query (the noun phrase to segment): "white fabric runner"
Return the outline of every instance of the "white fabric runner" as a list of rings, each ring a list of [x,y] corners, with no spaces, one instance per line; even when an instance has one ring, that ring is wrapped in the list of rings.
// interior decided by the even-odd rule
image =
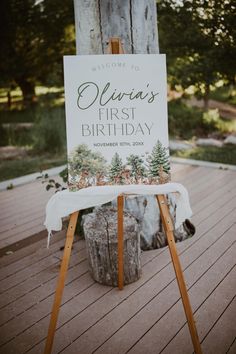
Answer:
[[[50,236],[52,231],[58,231],[62,229],[62,218],[76,211],[107,203],[113,200],[123,194],[127,195],[131,194],[128,198],[138,195],[153,195],[173,193],[177,192],[178,196],[176,199],[176,216],[175,227],[178,228],[186,219],[191,217],[192,213],[189,201],[188,193],[185,187],[178,183],[168,183],[160,185],[127,185],[105,186],[99,186],[84,188],[78,191],[74,192],[67,190],[55,193],[48,202],[46,208],[46,219],[44,224],[48,231],[48,246],[50,241]]]

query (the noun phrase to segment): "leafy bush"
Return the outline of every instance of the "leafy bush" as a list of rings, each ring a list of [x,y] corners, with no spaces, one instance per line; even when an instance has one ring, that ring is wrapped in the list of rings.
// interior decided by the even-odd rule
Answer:
[[[203,123],[211,129],[218,129],[219,125],[220,117],[218,109],[211,109],[206,112],[203,113]]]
[[[38,114],[37,120],[34,127],[33,134],[33,142],[34,140],[33,147],[35,152],[40,153],[45,153],[43,152],[52,153],[60,153],[65,150],[66,140],[66,135],[65,119],[64,110],[59,107],[55,108],[49,108],[46,110],[39,111]]]
[[[8,145],[8,137],[6,129],[5,130],[1,124],[0,125],[0,146],[4,146]]]
[[[189,107],[182,102],[180,98],[176,100],[171,100],[168,105],[169,117],[169,128],[170,136],[188,139],[200,132],[202,129],[202,114],[201,110],[197,108],[193,108]]]
[[[0,146],[5,146],[9,145],[18,146],[28,146],[32,145],[33,141],[32,136],[32,129],[31,127],[15,125],[16,124],[9,124],[8,126],[4,126],[0,125]]]
[[[232,105],[236,105],[236,87],[228,85],[227,87],[226,85],[221,87],[215,89],[215,90],[210,92],[210,98],[218,101],[225,102]]]
[[[169,128],[170,136],[177,138],[189,139],[195,136],[199,136],[203,137],[216,132],[221,134],[234,131],[234,122],[222,120],[220,116],[218,110],[209,110],[206,112],[196,107],[190,107],[183,103],[181,99],[180,99],[170,101],[168,105],[169,115]]]
[[[36,119],[38,112],[39,108],[32,106],[32,107],[25,109],[27,108],[21,109],[10,109],[12,110],[5,109],[1,109],[2,107],[0,109],[0,123],[21,123],[34,122]]]
[[[66,168],[62,170],[59,174],[59,175],[62,179],[64,183],[67,183],[68,181],[68,169],[66,166]]]
[[[206,146],[196,147],[190,150],[181,151],[177,151],[171,152],[172,156],[175,156],[183,158],[199,160],[215,162],[221,163],[228,164],[236,165],[236,151],[235,146],[227,145],[222,147]]]
[[[66,155],[58,156],[40,156],[31,156],[27,154],[23,159],[4,160],[0,160],[0,181],[4,181],[8,179],[15,178],[26,175],[32,173],[43,171],[49,168],[60,166],[66,163]]]

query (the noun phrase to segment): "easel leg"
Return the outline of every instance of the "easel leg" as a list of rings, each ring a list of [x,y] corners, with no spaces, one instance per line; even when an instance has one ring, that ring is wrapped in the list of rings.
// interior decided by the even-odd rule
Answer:
[[[159,206],[162,220],[163,224],[166,234],[169,248],[177,280],[182,300],[187,320],[194,348],[196,354],[201,354],[202,352],[195,323],[188,295],[184,278],[176,247],[173,231],[174,230],[166,198],[164,195],[156,195]]]
[[[79,212],[78,211],[71,214],[69,224],[67,231],[66,240],[63,257],[62,261],[59,275],[57,285],[50,321],[47,338],[45,347],[44,354],[50,354],[52,350],[53,343],[56,326],[62,297],[64,286],[66,276],[70,258],[71,250],[73,242],[75,230]]]
[[[122,196],[118,196],[117,201],[117,211],[118,233],[118,287],[121,291],[123,288],[123,242],[123,209],[124,197]]]

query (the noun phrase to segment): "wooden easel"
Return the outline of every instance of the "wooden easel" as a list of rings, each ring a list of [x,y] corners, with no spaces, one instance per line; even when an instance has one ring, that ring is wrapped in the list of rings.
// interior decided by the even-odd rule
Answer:
[[[162,221],[166,235],[171,256],[181,296],[190,332],[195,353],[198,354],[202,354],[202,352],[196,328],[190,303],[182,270],[177,251],[173,232],[174,228],[168,206],[166,197],[163,195],[157,195],[156,197],[159,207]],[[67,272],[70,258],[76,225],[79,213],[79,210],[70,215],[69,225],[67,231],[65,247],[62,261],[55,294],[47,337],[44,354],[51,354],[53,343],[60,306]],[[117,222],[118,226],[117,230],[118,238],[118,287],[121,291],[123,288],[123,214],[124,196],[120,195],[117,199]],[[108,54],[124,54],[121,42],[119,38],[111,38],[108,47]]]

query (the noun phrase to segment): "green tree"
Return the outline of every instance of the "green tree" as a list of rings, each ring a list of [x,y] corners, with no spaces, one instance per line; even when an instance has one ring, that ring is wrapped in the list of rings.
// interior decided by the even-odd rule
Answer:
[[[158,140],[156,144],[153,149],[148,161],[149,163],[149,173],[151,177],[155,177],[159,176],[159,172],[161,166],[162,167],[164,172],[169,174],[170,170],[170,164],[168,152],[167,148],[165,148],[159,140]]]
[[[138,155],[131,154],[131,155],[127,157],[127,161],[128,165],[130,165],[132,169],[131,172],[131,176],[135,178],[136,182],[137,182],[138,177],[144,177],[145,175],[145,168],[143,164],[144,164],[144,160]]]
[[[160,44],[161,51],[167,54],[169,80],[172,86],[179,85],[185,88],[191,85],[195,85],[197,93],[205,99],[205,108],[207,108],[210,86],[215,84],[221,78],[230,83],[235,83],[235,66],[233,62],[236,55],[236,37],[235,20],[236,8],[234,0],[218,1],[220,0],[192,0],[184,1],[164,0],[158,2],[158,16],[159,22]]]
[[[70,178],[74,178],[80,174],[82,170],[86,170],[90,175],[91,176],[95,176],[97,172],[105,172],[106,168],[106,161],[100,153],[91,151],[88,146],[84,144],[80,144],[71,152],[68,158],[68,170]]]
[[[29,0],[2,0],[0,3],[0,39],[1,43],[0,62],[0,71],[1,73],[0,84],[5,86],[18,85],[21,89],[25,101],[31,101],[35,94],[35,87],[36,83],[46,84],[50,80],[50,76],[53,76],[54,84],[62,83],[62,54],[68,53],[73,54],[75,51],[75,45],[73,41],[68,39],[71,29],[71,25],[74,21],[73,14],[73,4],[71,0],[66,0],[62,2],[58,0],[45,0],[41,1]]]
[[[112,158],[110,167],[109,172],[109,177],[110,181],[115,182],[123,183],[122,182],[122,178],[121,174],[123,170],[123,167],[122,160],[118,153],[115,153],[113,157]]]

